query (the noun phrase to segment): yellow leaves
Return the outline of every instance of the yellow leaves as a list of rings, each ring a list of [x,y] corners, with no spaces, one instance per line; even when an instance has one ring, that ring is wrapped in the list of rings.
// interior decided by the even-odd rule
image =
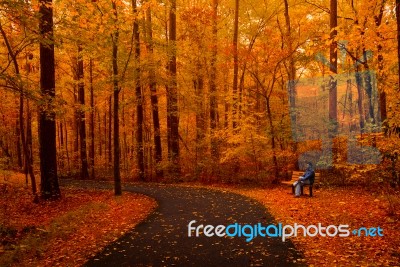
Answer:
[[[305,51],[307,57],[308,56],[312,56],[314,53],[314,51],[310,49],[308,49]]]
[[[323,34],[322,39],[322,40],[326,40],[330,39],[330,35],[328,34]]]
[[[39,8],[40,8],[38,3],[35,3],[34,5],[33,3],[31,7],[34,12],[39,12]]]
[[[82,17],[81,16],[78,20],[78,24],[79,28],[87,28],[88,26],[88,22],[86,18]]]
[[[79,12],[75,9],[71,9],[69,12],[69,14],[71,17],[75,17],[79,16]]]
[[[354,25],[354,29],[355,29],[359,31],[363,31],[364,30],[360,25],[356,24]]]

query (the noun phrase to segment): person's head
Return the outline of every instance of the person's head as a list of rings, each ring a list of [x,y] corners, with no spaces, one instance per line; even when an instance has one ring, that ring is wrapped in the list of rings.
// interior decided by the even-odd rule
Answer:
[[[307,169],[312,169],[313,166],[311,162],[307,162]]]

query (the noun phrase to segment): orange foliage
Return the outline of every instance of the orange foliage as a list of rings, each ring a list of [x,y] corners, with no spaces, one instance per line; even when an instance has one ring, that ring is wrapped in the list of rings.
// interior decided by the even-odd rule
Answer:
[[[393,217],[387,216],[388,203],[385,198],[377,197],[359,188],[323,188],[314,192],[315,196],[311,198],[307,196],[299,198],[293,198],[288,187],[278,187],[271,189],[234,189],[239,193],[254,198],[264,204],[279,223],[288,224],[316,225],[320,222],[323,226],[344,224],[348,224],[350,229],[362,227],[382,227],[384,237],[366,237],[350,236],[345,238],[341,237],[300,237],[291,238],[297,248],[302,250],[308,263],[312,266],[325,266],[332,263],[341,266],[364,266],[372,264],[387,266],[396,266],[400,259],[399,249],[400,243],[400,237],[398,230],[400,219],[400,211]]]
[[[116,239],[146,217],[156,206],[155,201],[142,195],[127,193],[120,197],[114,197],[111,191],[103,191],[85,190],[73,188],[63,188],[63,196],[60,201],[44,202],[37,204],[32,204],[32,198],[28,190],[9,185],[1,184],[0,206],[4,209],[0,214],[4,215],[0,219],[3,225],[9,229],[16,230],[17,234],[12,238],[4,241],[5,247],[0,247],[0,265],[9,262],[10,253],[14,253],[12,261],[14,265],[23,266],[53,266],[57,263],[62,265],[75,266],[83,264],[89,257],[99,251],[105,246]],[[11,246],[21,247],[19,253],[15,248],[11,250]],[[34,240],[40,243],[39,247],[32,247],[36,244]]]

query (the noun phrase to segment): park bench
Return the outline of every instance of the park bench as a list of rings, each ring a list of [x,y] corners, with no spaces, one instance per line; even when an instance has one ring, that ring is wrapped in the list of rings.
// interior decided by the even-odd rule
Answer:
[[[294,195],[294,190],[293,183],[299,179],[299,177],[303,175],[305,173],[301,171],[293,171],[291,180],[289,181],[282,181],[281,183],[292,187],[292,192]],[[313,194],[312,192],[313,186],[319,186],[321,174],[317,172],[315,172],[315,174],[314,183],[309,185],[309,194],[311,198]],[[303,195],[303,185],[301,188],[301,195]],[[307,186],[306,184],[305,186]]]

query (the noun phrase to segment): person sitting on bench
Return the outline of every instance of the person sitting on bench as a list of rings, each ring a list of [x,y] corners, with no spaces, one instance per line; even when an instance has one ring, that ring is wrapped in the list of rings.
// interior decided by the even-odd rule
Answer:
[[[293,183],[293,187],[295,188],[295,197],[300,197],[301,193],[301,187],[304,185],[308,185],[313,184],[315,176],[315,174],[312,163],[310,162],[307,163],[307,168],[305,172],[302,176],[299,177],[298,181],[297,181]]]

